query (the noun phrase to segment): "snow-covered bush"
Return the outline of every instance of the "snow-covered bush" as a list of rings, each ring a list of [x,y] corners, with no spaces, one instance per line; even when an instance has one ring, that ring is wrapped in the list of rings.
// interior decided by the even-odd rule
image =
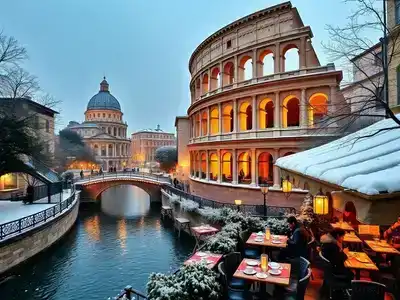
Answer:
[[[206,220],[212,223],[221,223],[222,219],[221,213],[221,209],[215,208],[217,209],[212,208],[207,206],[208,207],[203,207],[198,209],[197,212]]]
[[[226,232],[221,231],[208,239],[205,244],[203,250],[208,251],[215,253],[222,254],[227,254],[236,250],[237,243],[237,239],[234,239]]]
[[[233,239],[238,240],[239,235],[242,230],[242,228],[241,224],[237,223],[229,223],[223,227],[221,231],[221,233],[226,235]]]
[[[265,222],[265,227],[269,227],[271,231],[272,234],[279,235],[287,235],[289,232],[290,231],[286,218],[282,219],[281,219],[270,217]]]
[[[255,232],[264,231],[266,226],[264,221],[261,218],[257,217],[247,216],[244,221],[242,225],[243,230],[247,230],[249,232]]]
[[[194,201],[185,199],[182,199],[181,203],[180,204],[181,208],[185,211],[190,212],[196,211],[199,207],[199,204]]]
[[[169,199],[171,204],[176,204],[180,203],[180,197],[176,195],[171,195]]]
[[[148,299],[167,300],[184,299],[184,292],[182,287],[182,283],[177,280],[175,275],[168,275],[157,273],[153,273],[149,275],[149,280],[147,284],[147,289]]]
[[[313,206],[313,202],[312,198],[310,194],[307,194],[300,208],[300,211],[298,215],[296,215],[297,221],[298,219],[303,225],[307,227],[311,225],[314,221],[316,217],[314,213]]]

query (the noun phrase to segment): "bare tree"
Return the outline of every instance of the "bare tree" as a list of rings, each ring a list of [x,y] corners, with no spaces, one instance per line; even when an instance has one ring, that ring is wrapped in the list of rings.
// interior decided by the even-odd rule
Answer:
[[[346,132],[358,130],[365,125],[369,125],[385,117],[393,119],[394,125],[380,130],[372,134],[374,135],[380,132],[400,128],[400,121],[391,110],[385,94],[385,87],[396,88],[396,82],[389,82],[389,78],[385,68],[392,63],[395,57],[400,54],[398,42],[399,38],[399,31],[392,30],[387,24],[382,0],[343,0],[352,11],[347,18],[347,24],[341,27],[331,25],[327,26],[330,41],[322,44],[331,60],[336,62],[342,67],[345,76],[342,82],[342,90],[346,101],[343,105],[334,107],[331,112],[319,121],[322,128],[333,124],[340,124],[341,130]],[[387,64],[385,60],[385,46],[387,50]]]

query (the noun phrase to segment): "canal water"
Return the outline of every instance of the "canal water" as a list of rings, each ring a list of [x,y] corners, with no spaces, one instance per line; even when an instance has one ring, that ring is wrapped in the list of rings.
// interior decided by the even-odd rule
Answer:
[[[194,244],[191,239],[184,236],[178,239],[171,225],[165,225],[160,220],[160,207],[151,205],[148,194],[137,187],[125,185],[111,188],[102,194],[101,209],[88,208],[80,210],[77,224],[60,242],[34,258],[14,271],[14,276],[0,285],[0,300],[29,300],[33,299],[64,300],[93,299],[107,299],[116,295],[128,284],[141,291],[145,292],[147,279],[151,272],[170,272],[180,267],[184,261],[193,249]]]

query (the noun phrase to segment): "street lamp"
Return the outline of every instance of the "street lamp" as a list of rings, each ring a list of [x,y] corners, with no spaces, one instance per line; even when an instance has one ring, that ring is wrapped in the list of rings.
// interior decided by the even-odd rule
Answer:
[[[240,207],[242,204],[242,200],[234,200],[235,205],[237,206],[237,210],[240,211]]]
[[[287,179],[283,180],[282,183],[282,190],[287,200],[290,196],[292,191],[292,184],[289,180],[289,176],[287,176]]]
[[[262,185],[260,188],[262,195],[263,193],[264,201],[264,216],[267,216],[267,210],[266,199],[269,189],[267,185]]]
[[[321,188],[320,190],[313,198],[313,209],[315,214],[321,215],[325,215],[329,213],[329,198],[325,195],[323,193]]]

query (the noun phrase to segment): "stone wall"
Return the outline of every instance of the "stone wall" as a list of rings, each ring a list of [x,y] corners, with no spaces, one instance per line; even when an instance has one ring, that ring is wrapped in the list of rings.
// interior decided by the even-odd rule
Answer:
[[[54,219],[32,230],[10,239],[0,244],[0,274],[4,273],[19,264],[29,259],[35,255],[51,246],[68,232],[74,224],[77,218],[79,207],[79,193],[77,193],[75,202],[69,209],[69,210],[58,216]]]

